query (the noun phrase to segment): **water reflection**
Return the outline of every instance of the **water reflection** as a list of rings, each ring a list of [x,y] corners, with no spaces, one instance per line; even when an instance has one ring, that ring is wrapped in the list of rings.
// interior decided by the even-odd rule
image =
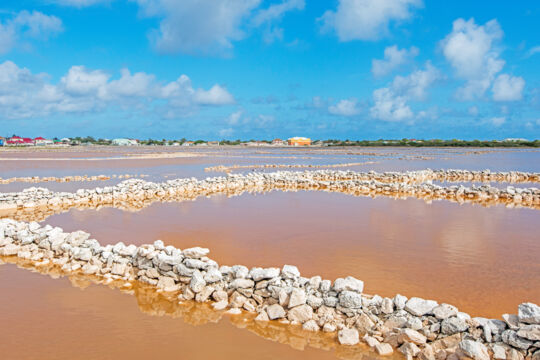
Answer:
[[[136,282],[130,284],[123,281],[117,281],[107,282],[102,279],[80,273],[74,274],[66,274],[58,267],[51,264],[37,266],[32,262],[14,257],[0,257],[0,263],[14,264],[19,268],[27,270],[57,279],[67,277],[74,288],[86,289],[93,285],[104,285],[112,289],[135,297],[139,310],[143,313],[155,317],[167,317],[180,320],[187,324],[197,327],[217,323],[228,320],[230,324],[239,329],[245,330],[264,339],[291,347],[296,350],[306,350],[310,348],[333,352],[336,357],[347,360],[358,359],[375,359],[380,358],[364,344],[350,347],[342,346],[337,343],[335,333],[309,332],[296,325],[287,325],[276,322],[260,322],[254,320],[256,314],[243,313],[239,315],[229,315],[222,311],[216,311],[207,303],[200,303],[189,301],[179,303],[175,296],[165,293],[160,293],[153,288],[144,284]],[[245,338],[248,343],[249,338]]]

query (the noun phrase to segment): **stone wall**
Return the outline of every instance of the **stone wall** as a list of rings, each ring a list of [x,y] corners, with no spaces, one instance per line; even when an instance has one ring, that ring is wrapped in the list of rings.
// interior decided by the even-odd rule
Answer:
[[[476,359],[540,359],[540,306],[530,303],[519,304],[517,315],[503,314],[502,320],[473,317],[460,311],[454,306],[414,297],[408,298],[399,294],[392,298],[364,294],[362,281],[349,276],[332,281],[316,276],[309,278],[302,277],[296,266],[286,265],[281,268],[248,268],[242,265],[222,266],[208,257],[209,249],[197,247],[181,250],[164,244],[159,239],[150,245],[134,246],[121,243],[103,246],[83,231],[66,233],[60,228],[5,219],[0,222],[0,256],[14,256],[31,261],[37,266],[54,264],[67,273],[82,273],[102,278],[107,282],[118,280],[146,283],[183,301],[210,302],[215,310],[225,310],[230,313],[248,312],[257,313],[256,321],[274,321],[301,326],[304,331],[335,333],[337,342],[350,347],[363,341],[381,355],[390,355],[396,348],[408,358],[441,360]]]

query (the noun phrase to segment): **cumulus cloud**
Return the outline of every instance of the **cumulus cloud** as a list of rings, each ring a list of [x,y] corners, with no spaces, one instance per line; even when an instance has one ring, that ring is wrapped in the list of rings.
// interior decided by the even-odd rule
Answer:
[[[342,99],[337,104],[329,106],[328,110],[330,114],[341,116],[352,116],[356,115],[361,111],[358,107],[357,100],[355,99]]]
[[[441,78],[440,72],[432,65],[428,61],[424,70],[416,70],[406,77],[397,75],[389,86],[375,90],[373,94],[373,105],[370,110],[370,114],[373,118],[385,121],[401,121],[413,119],[415,115],[407,102],[411,100],[420,101],[427,99],[427,89],[434,83]]]
[[[514,101],[522,99],[522,94],[525,84],[525,80],[521,77],[517,77],[511,76],[507,74],[501,74],[495,80],[492,88],[493,94],[493,99],[496,101]]]
[[[499,58],[501,52],[493,45],[502,38],[503,34],[498,22],[496,20],[492,20],[483,25],[477,25],[473,19],[465,20],[460,18],[454,21],[452,31],[441,43],[444,56],[454,68],[458,76],[466,81],[465,85],[458,90],[457,94],[458,98],[465,100],[471,100],[483,96],[486,91],[491,85],[497,73],[501,71],[505,64],[505,61]]]
[[[31,39],[46,40],[51,36],[53,36],[63,31],[62,21],[58,17],[47,15],[37,11],[30,12],[23,10],[13,17],[0,24],[0,54],[9,53],[16,44],[27,41]]]
[[[159,29],[155,30],[151,36],[157,50],[166,53],[186,53],[190,54],[219,53],[232,49],[232,42],[244,38],[244,32],[241,28],[242,21],[250,15],[252,11],[260,5],[261,0],[184,0],[180,1],[172,0],[135,0],[138,4],[143,16],[161,18]]]
[[[534,55],[538,53],[540,53],[540,46],[535,46],[531,48],[527,53],[527,57],[533,56]]]
[[[372,59],[372,72],[375,77],[380,77],[385,76],[417,56],[419,52],[418,48],[414,47],[414,46],[409,49],[399,49],[396,44],[385,48],[384,53],[384,59]]]
[[[339,0],[338,6],[335,11],[327,10],[319,20],[323,23],[322,31],[327,31],[334,30],[340,41],[363,40],[376,40],[383,36],[387,35],[390,22],[409,19],[412,15],[412,9],[423,5],[422,0]]]
[[[33,74],[29,69],[19,67],[10,60],[0,64],[0,116],[13,119],[29,118],[59,113],[97,112],[113,107],[120,107],[128,111],[135,105],[139,108],[144,105],[149,109],[159,109],[165,118],[192,111],[200,106],[211,105],[217,106],[233,103],[235,98],[223,87],[217,84],[207,90],[193,87],[190,78],[186,75],[181,75],[177,80],[166,83],[157,82],[154,75],[141,72],[132,74],[128,69],[123,69],[119,78],[112,79],[111,75],[101,70],[90,70],[83,66],[72,66],[56,85],[50,82],[48,74]]]
[[[284,0],[280,3],[274,4],[265,9],[258,10],[252,18],[251,25],[255,27],[263,27],[263,40],[267,43],[271,43],[277,40],[282,40],[284,35],[284,28],[275,25],[275,23],[282,19],[285,13],[296,10],[303,10],[305,7],[305,0]]]

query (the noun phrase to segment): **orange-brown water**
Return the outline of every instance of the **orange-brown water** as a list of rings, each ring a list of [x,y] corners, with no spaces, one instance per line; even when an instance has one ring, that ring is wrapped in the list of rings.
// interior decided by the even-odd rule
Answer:
[[[441,201],[429,204],[417,199],[399,200],[383,197],[375,199],[338,194],[311,192],[284,193],[273,192],[262,195],[244,195],[232,198],[220,196],[183,203],[155,204],[138,212],[126,212],[116,209],[74,210],[48,218],[45,223],[63,227],[66,231],[85,230],[102,243],[148,243],[158,239],[181,248],[201,245],[211,249],[210,257],[222,264],[256,266],[297,265],[304,276],[320,275],[330,279],[350,274],[365,281],[365,292],[372,294],[419,296],[453,304],[474,316],[500,317],[502,313],[516,313],[518,303],[526,301],[540,303],[540,216],[539,210],[463,205]],[[53,279],[8,265],[0,265],[0,329],[1,359],[120,359],[175,358],[202,359],[219,358],[296,359],[304,356],[314,359],[371,357],[373,352],[337,348],[333,339],[322,341],[331,351],[305,345],[308,334],[283,328],[272,330],[270,336],[249,321],[227,316],[218,321],[198,326],[191,325],[193,318],[214,319],[214,312],[198,308],[183,313],[182,319],[166,315],[178,312],[174,304],[137,293],[131,295],[93,284],[82,291],[65,278]],[[373,161],[378,163],[350,168],[359,171],[388,171],[447,168],[540,171],[540,152],[513,150],[473,153],[466,149],[351,149],[341,150],[267,149],[198,150],[206,156],[195,158],[85,161],[42,161],[28,160],[0,162],[0,177],[29,176],[53,176],[137,173],[150,175],[149,180],[161,181],[178,177],[224,175],[203,171],[208,166],[243,164],[327,164]],[[83,152],[36,153],[19,152],[0,155],[18,157],[66,157],[115,156],[136,151],[129,149],[102,149]],[[18,191],[33,185],[70,192],[83,187],[108,186],[111,182],[22,184],[0,185],[0,191]]]

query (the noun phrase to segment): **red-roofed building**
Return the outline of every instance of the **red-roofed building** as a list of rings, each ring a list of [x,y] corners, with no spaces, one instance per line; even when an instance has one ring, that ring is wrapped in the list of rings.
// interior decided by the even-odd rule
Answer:
[[[42,137],[38,137],[34,139],[34,144],[37,146],[53,145],[53,141],[48,139],[46,139]]]
[[[33,146],[35,145],[34,141],[30,138],[23,138],[16,136],[14,136],[6,140],[6,145],[9,146]]]

